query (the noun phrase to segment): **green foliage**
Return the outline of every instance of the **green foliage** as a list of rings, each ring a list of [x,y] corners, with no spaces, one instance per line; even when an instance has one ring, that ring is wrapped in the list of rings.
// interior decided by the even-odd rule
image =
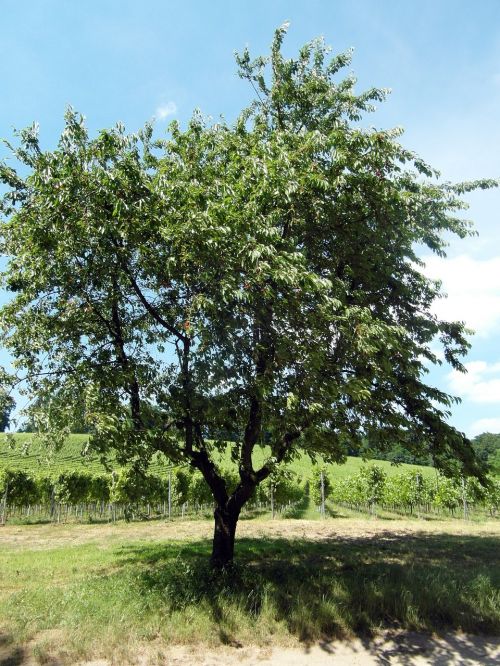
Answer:
[[[358,507],[367,506],[371,509],[377,504],[385,502],[394,488],[397,487],[396,477],[391,478],[388,484],[387,474],[377,465],[368,465],[361,468],[357,474],[346,478],[335,484],[332,494],[336,501]]]
[[[190,502],[197,506],[204,505],[209,505],[213,503],[213,496],[210,488],[200,472],[195,472],[192,477],[191,480],[188,493],[188,497]]]
[[[188,468],[180,468],[175,470],[172,476],[172,500],[174,505],[180,506],[189,501],[189,491],[192,475],[192,471]]]
[[[125,468],[111,474],[111,485],[109,497],[112,502],[125,505],[158,502],[166,502],[168,499],[168,477],[151,474],[146,474],[141,470],[133,468]],[[179,478],[174,475],[171,489],[172,493],[172,499],[175,503],[179,501],[179,495],[177,490],[176,482]]]
[[[136,469],[123,469],[112,475],[112,481],[110,497],[112,502],[121,504],[138,503],[144,500],[147,496],[147,485],[145,475],[141,473],[138,473]]]
[[[284,469],[280,469],[270,476],[262,485],[257,496],[258,501],[268,504],[273,501],[275,506],[279,508],[300,501],[304,496],[305,490],[303,485],[297,475],[289,470]]]
[[[437,507],[441,509],[446,509],[453,512],[455,510],[460,507],[462,500],[462,493],[456,481],[442,476],[439,480],[434,497],[434,502]]]
[[[383,469],[376,465],[362,467],[357,474],[341,480],[335,484],[332,494],[334,500],[358,508],[365,506],[371,509],[377,504],[412,512],[415,508],[428,507],[433,503],[435,490],[431,481],[419,471],[411,470],[391,476],[387,475]]]
[[[0,388],[0,432],[4,432],[9,426],[10,420],[10,416],[15,407],[15,402],[13,398],[4,390]]]
[[[367,503],[366,492],[366,487],[360,474],[352,476],[348,476],[335,483],[332,489],[332,497],[334,501],[346,504],[352,507],[360,508]]]
[[[322,501],[322,477],[323,479],[323,487],[324,499],[327,500],[331,493],[332,487],[330,479],[327,473],[327,470],[325,466],[318,466],[313,468],[311,479],[309,485],[309,492],[311,499],[315,506],[319,506]]]
[[[477,456],[482,462],[490,467],[492,471],[500,472],[500,434],[494,434],[486,432],[476,436],[473,440],[472,443]]]
[[[379,460],[385,460],[395,464],[399,464],[404,463],[418,465],[428,465],[432,463],[431,458],[425,451],[425,449],[419,454],[412,453],[406,448],[399,443],[395,443],[385,450],[373,450],[367,447],[366,451],[362,451],[367,457]]]
[[[412,512],[415,508],[424,506],[429,504],[432,500],[434,488],[430,481],[417,471],[411,471],[399,475],[391,479],[392,487],[390,491],[391,500],[396,495],[400,501],[396,502],[403,508]]]
[[[377,465],[373,465],[363,468],[360,472],[361,480],[364,486],[364,492],[367,504],[371,506],[378,504],[383,500],[387,476],[383,470]]]
[[[497,449],[489,458],[489,463],[491,467],[491,471],[495,474],[500,475],[500,449]]]
[[[496,478],[491,478],[489,483],[485,490],[484,495],[484,499],[485,505],[489,511],[491,515],[495,515],[499,512],[500,508],[500,479]]]
[[[98,474],[100,475],[92,475],[90,482],[88,493],[88,499],[92,502],[107,502],[110,500],[111,482],[111,475]]]
[[[485,494],[485,487],[481,484],[475,478],[471,477],[464,480],[465,490],[465,497],[468,505],[472,505],[480,503],[484,500]]]
[[[18,506],[25,506],[36,502],[39,496],[38,491],[37,484],[34,478],[22,471],[5,469],[0,471],[0,497],[4,498],[7,493],[7,503]]]
[[[88,500],[93,484],[93,480],[90,474],[78,471],[73,471],[60,474],[55,484],[56,494],[57,500],[65,504],[76,505],[83,503]]]
[[[52,478],[48,476],[38,475],[40,476],[35,477],[35,481],[37,489],[37,496],[41,504],[49,505],[55,498],[55,484]]]

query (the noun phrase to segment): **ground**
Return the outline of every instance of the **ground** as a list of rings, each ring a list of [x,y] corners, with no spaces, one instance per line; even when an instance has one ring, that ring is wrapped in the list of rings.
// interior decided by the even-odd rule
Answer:
[[[291,648],[257,648],[253,646],[245,648],[220,648],[208,651],[184,646],[173,646],[163,650],[160,662],[158,653],[153,656],[144,650],[137,653],[135,663],[139,666],[146,666],[151,663],[161,663],[165,666],[330,666],[397,666],[423,666],[429,664],[440,666],[497,666],[500,659],[499,641],[495,638],[455,634],[434,637],[413,632],[383,633],[373,640],[365,641],[358,639]],[[5,666],[34,666],[40,662],[29,656],[27,650],[2,647],[0,636],[0,665]],[[79,666],[111,666],[112,661],[104,659],[74,662]],[[55,659],[44,663],[54,666],[62,662]]]
[[[244,520],[238,527],[237,565],[233,581],[213,582],[205,565],[212,528],[210,520],[91,525],[8,525],[0,530],[0,666],[23,664],[84,664],[99,666],[122,663],[213,666],[231,664],[293,666],[397,664],[496,664],[500,658],[500,576],[499,564],[500,522],[494,521],[390,520],[344,517],[323,520]]]

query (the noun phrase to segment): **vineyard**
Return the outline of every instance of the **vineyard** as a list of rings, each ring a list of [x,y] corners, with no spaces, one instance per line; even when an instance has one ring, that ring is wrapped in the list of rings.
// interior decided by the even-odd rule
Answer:
[[[80,434],[73,434],[66,438],[61,448],[55,452],[51,452],[37,437],[30,433],[17,433],[13,435],[0,434],[0,470],[6,468],[25,471],[30,474],[42,472],[53,479],[63,472],[84,471],[93,474],[103,474],[120,468],[111,453],[104,462],[95,454],[85,452],[88,435]],[[356,457],[348,457],[346,463],[341,465],[327,465],[328,473],[339,479],[357,473],[364,465],[363,459]],[[397,467],[386,461],[376,461],[389,477],[403,470],[419,471],[426,477],[435,475],[433,468],[416,465],[403,464]],[[309,478],[312,470],[311,460],[305,455],[300,455],[286,467],[292,472],[302,477]],[[149,465],[149,470],[152,474],[164,475],[172,465],[161,453],[154,455]],[[231,452],[229,444],[226,451],[220,455],[220,463],[223,468],[231,468]],[[268,454],[266,448],[257,448],[253,457],[255,465],[260,465]]]
[[[108,474],[74,470],[53,476],[6,468],[0,471],[1,523],[5,524],[9,518],[28,521],[50,520],[56,522],[71,520],[108,521],[199,515],[212,511],[212,494],[201,473],[185,467],[166,468],[163,474],[146,473],[130,468],[123,468]],[[419,516],[433,514],[454,515],[460,511],[465,519],[478,512],[495,518],[500,508],[500,480],[492,478],[489,487],[484,488],[474,479],[450,479],[437,474],[433,477],[416,470],[408,470],[389,476],[379,464],[363,465],[357,473],[341,478],[333,477],[325,466],[313,466],[309,476],[301,476],[292,470],[284,470],[268,479],[257,488],[245,511],[286,515],[298,507],[312,504],[324,517],[329,501],[354,510],[375,514],[379,509]],[[237,486],[238,478],[234,470],[227,469],[224,474],[230,488]]]

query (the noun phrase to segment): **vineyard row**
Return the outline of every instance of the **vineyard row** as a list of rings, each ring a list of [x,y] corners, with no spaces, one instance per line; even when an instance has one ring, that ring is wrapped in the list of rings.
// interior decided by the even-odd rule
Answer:
[[[6,469],[0,472],[0,522],[5,523],[9,515],[28,518],[43,517],[58,521],[62,519],[109,519],[166,516],[182,516],[205,511],[211,508],[213,502],[211,492],[202,475],[186,467],[167,470],[163,475],[148,474],[132,469],[125,469],[109,474],[94,474],[78,471],[61,473],[57,478],[31,475],[23,471]],[[389,477],[380,467],[374,465],[361,470],[356,474],[341,480],[332,479],[323,468],[314,468],[311,478],[303,479],[287,471],[274,475],[257,487],[251,502],[252,507],[270,507],[273,513],[294,506],[308,498],[325,514],[325,502],[329,500],[356,510],[374,512],[377,507],[407,513],[455,512],[460,509],[466,515],[477,506],[496,517],[500,508],[500,479],[491,478],[487,487],[483,487],[474,479],[452,479],[438,475],[432,480],[413,470]],[[239,478],[233,471],[225,474],[229,491],[236,487]]]

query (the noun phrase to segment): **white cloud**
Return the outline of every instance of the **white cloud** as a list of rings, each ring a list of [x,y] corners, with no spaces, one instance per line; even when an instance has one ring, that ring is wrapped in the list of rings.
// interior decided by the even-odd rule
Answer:
[[[445,259],[433,256],[424,258],[425,264],[424,274],[433,279],[441,279],[443,286],[443,290],[449,297],[438,299],[433,306],[434,313],[441,319],[464,321],[468,327],[474,330],[478,336],[487,336],[500,326],[500,257],[483,260],[473,258],[466,255],[461,255],[453,258]]]
[[[155,114],[155,118],[161,121],[166,119],[169,116],[177,114],[177,106],[174,101],[170,101],[157,107]]]
[[[500,404],[500,363],[494,363],[490,364],[484,361],[474,361],[465,364],[466,374],[458,372],[454,370],[447,375],[447,380],[452,393],[464,399],[475,403],[488,404]]]
[[[480,419],[474,422],[470,427],[468,433],[469,437],[474,437],[479,434],[486,432],[495,433],[500,433],[500,417],[495,418],[486,418]]]

